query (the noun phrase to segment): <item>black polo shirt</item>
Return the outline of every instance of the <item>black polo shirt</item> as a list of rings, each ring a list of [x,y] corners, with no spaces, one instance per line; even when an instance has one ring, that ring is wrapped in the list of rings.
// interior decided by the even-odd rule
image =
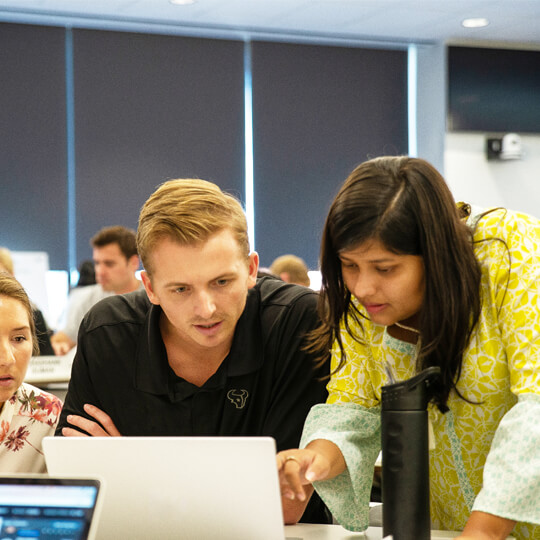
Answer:
[[[230,352],[217,371],[203,386],[198,387],[175,375],[168,363],[166,352],[159,328],[161,308],[150,303],[144,290],[109,297],[96,304],[84,318],[81,324],[69,388],[56,433],[67,426],[66,415],[74,414],[88,417],[83,410],[84,403],[91,403],[108,413],[121,433],[130,436],[169,435],[270,436],[275,439],[278,450],[298,447],[304,421],[312,405],[326,401],[326,381],[320,379],[329,372],[328,364],[315,370],[313,357],[302,350],[306,333],[317,326],[318,320],[316,310],[317,294],[306,287],[284,283],[276,279],[264,277],[249,291],[245,309],[237,324]]]

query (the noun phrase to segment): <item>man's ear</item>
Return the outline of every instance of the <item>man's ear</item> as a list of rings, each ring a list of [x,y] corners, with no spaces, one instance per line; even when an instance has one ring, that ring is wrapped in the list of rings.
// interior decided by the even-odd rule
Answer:
[[[248,288],[251,288],[255,286],[256,282],[259,265],[259,257],[257,252],[251,252],[249,256],[248,266],[249,270],[248,283]]]
[[[149,276],[146,271],[141,271],[141,278],[148,297],[151,303],[156,304],[154,305],[159,305],[159,301],[154,293],[152,284]]]
[[[136,272],[139,268],[140,264],[140,260],[138,256],[139,255],[132,255],[128,260],[128,265],[132,268],[133,272]]]

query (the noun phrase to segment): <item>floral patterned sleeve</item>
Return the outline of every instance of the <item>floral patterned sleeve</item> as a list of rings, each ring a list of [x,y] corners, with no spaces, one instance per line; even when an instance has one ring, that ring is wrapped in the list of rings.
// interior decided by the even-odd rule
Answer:
[[[540,524],[540,423],[540,396],[533,394],[521,394],[518,402],[503,418],[496,432],[484,470],[484,481],[482,489],[474,502],[473,510],[483,511],[517,521]]]
[[[482,237],[503,239],[504,244],[497,247],[493,241],[486,241],[477,248],[478,257],[489,270],[490,290],[485,289],[485,298],[493,298],[493,305],[497,311],[497,327],[500,332],[501,342],[506,358],[511,393],[517,398],[517,402],[502,418],[495,432],[483,472],[483,486],[474,503],[473,510],[479,510],[522,522],[540,524],[540,423],[540,324],[540,222],[526,215],[504,210],[500,210],[484,218]],[[501,258],[501,264],[493,264],[497,255]]]
[[[24,382],[12,397],[4,403],[0,415],[0,473],[39,473],[46,472],[45,462],[42,450],[42,439],[47,436],[53,436],[59,417],[63,402],[57,397]]]
[[[356,404],[327,404],[314,405],[307,417],[300,445],[303,449],[311,440],[322,439],[329,440],[339,447],[347,464],[345,471],[335,478],[320,482],[314,482],[314,487],[333,515],[344,528],[355,531],[366,530],[369,524],[369,503],[375,462],[380,450],[380,408],[368,409]],[[355,471],[351,475],[349,471]]]
[[[301,447],[305,447],[311,440],[324,439],[333,442],[340,450],[347,465],[346,470],[340,475],[332,479],[320,482],[314,482],[314,487],[335,518],[344,528],[354,531],[363,531],[369,526],[369,505],[375,462],[380,451],[380,386],[385,383],[384,370],[377,351],[370,347],[361,345],[343,329],[342,338],[346,352],[347,361],[343,367],[336,371],[341,355],[338,347],[335,343],[332,352],[332,376],[328,384],[329,397],[326,404],[317,405],[311,409],[304,426]],[[384,327],[375,328],[366,321],[364,326],[369,334],[370,342],[382,343],[385,338]],[[415,346],[406,343],[405,350],[395,351],[396,362],[393,364],[404,379],[402,365],[396,361],[404,355],[408,358],[415,352]],[[358,334],[359,330],[351,320],[351,325]]]

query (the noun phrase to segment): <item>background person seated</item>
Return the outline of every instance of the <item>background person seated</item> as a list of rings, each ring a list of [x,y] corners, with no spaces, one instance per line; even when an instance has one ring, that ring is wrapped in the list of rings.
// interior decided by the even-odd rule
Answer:
[[[134,276],[139,267],[139,258],[137,252],[135,231],[122,226],[113,226],[101,229],[91,240],[92,245],[96,284],[82,287],[77,287],[70,292],[66,309],[59,330],[53,334],[51,339],[54,351],[58,355],[64,355],[75,346],[79,327],[82,319],[89,309],[100,300],[108,296],[136,291],[143,284]]]
[[[80,263],[78,270],[79,274],[79,278],[76,287],[83,287],[88,285],[92,285],[96,284],[95,269],[93,260],[85,260]]]
[[[273,274],[277,276],[285,282],[299,284],[308,287],[310,286],[310,279],[308,273],[308,268],[305,262],[301,258],[291,254],[286,254],[275,259],[272,263],[269,270]]]
[[[0,272],[0,279],[0,473],[40,473],[46,470],[45,463],[41,448],[41,442],[44,437],[53,435],[57,424],[62,406],[60,399],[31,385],[23,382],[32,354],[37,354],[37,342],[31,304],[25,291],[16,279],[6,272]]]

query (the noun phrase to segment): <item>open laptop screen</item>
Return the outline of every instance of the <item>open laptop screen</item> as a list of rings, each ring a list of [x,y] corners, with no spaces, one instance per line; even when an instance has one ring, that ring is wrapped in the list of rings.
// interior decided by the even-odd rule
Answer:
[[[95,517],[100,484],[98,479],[51,478],[44,476],[29,476],[15,475],[0,477],[0,538],[38,538],[42,540],[62,539],[67,540],[90,540],[91,522]]]

